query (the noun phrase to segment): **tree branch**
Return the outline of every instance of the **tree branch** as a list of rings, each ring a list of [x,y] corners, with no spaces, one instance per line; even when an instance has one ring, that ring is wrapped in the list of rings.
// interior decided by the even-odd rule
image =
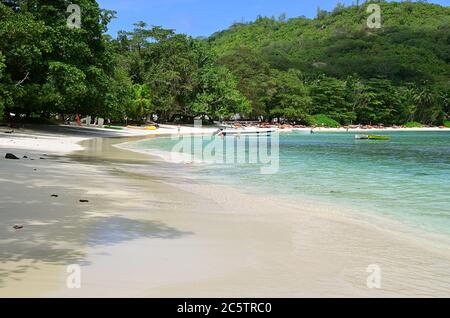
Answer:
[[[16,84],[15,86],[19,86],[23,84],[29,77],[29,72],[27,72],[27,73],[23,79],[17,83]]]

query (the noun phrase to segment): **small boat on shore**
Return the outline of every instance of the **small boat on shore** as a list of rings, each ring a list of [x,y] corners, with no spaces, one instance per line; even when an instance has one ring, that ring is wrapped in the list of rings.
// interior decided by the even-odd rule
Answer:
[[[266,135],[270,135],[278,131],[278,129],[251,128],[249,129],[228,129],[220,130],[217,134],[217,135],[222,136],[255,136]]]
[[[392,138],[388,136],[374,135],[356,135],[355,138],[357,140],[386,140],[384,141],[389,140]]]

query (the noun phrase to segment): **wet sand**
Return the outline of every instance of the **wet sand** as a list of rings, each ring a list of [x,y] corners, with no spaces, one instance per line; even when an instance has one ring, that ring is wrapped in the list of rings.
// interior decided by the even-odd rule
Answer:
[[[0,296],[63,297],[363,297],[450,297],[450,254],[448,246],[391,231],[362,220],[352,218],[338,208],[318,202],[285,202],[275,197],[260,197],[220,185],[201,184],[186,173],[190,166],[177,167],[148,156],[119,149],[111,145],[132,139],[97,139],[81,142],[86,149],[69,155],[50,154],[46,160],[27,160],[11,161],[0,159],[0,177],[2,184],[0,199]],[[82,269],[82,289],[68,289],[66,285],[66,267],[71,264],[80,264]],[[382,270],[382,289],[367,289],[367,266],[378,264]],[[39,156],[37,152],[12,149],[31,158]],[[24,230],[12,230],[13,224],[24,224]],[[79,199],[87,199],[89,203],[80,203]],[[51,194],[58,194],[59,198],[50,198]]]

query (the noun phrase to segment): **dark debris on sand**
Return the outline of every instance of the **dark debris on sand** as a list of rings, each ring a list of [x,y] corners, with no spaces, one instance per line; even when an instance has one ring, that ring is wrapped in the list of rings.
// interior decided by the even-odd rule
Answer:
[[[19,158],[13,154],[12,153],[8,153],[5,155],[5,159],[14,160],[19,160]]]

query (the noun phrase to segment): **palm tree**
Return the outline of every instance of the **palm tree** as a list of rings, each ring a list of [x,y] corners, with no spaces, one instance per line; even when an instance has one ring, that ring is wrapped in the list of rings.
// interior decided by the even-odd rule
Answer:
[[[428,88],[416,89],[414,93],[413,100],[417,107],[416,114],[415,116],[417,121],[424,123],[432,124],[436,122],[440,116],[441,110],[438,106],[437,99],[435,92]]]

